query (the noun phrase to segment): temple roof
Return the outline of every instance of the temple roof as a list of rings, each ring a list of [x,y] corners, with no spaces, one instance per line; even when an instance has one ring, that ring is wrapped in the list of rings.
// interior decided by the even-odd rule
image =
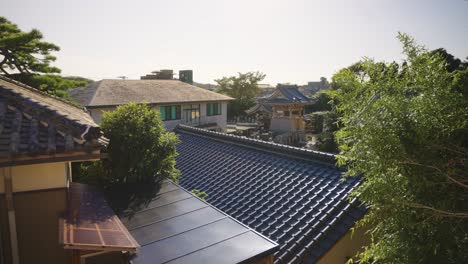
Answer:
[[[266,97],[258,99],[258,102],[262,104],[292,104],[290,103],[299,104],[309,104],[313,103],[313,101],[300,92],[297,85],[285,85],[279,84],[274,92],[270,95]]]

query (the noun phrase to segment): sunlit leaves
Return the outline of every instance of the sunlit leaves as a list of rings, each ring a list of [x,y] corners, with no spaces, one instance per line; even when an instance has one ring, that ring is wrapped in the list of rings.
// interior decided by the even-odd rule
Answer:
[[[467,165],[468,153],[468,112],[467,87],[468,73],[465,68],[449,72],[445,58],[438,52],[429,52],[408,35],[398,34],[406,59],[400,64],[379,62],[366,58],[350,67],[342,70],[333,76],[331,94],[338,103],[335,107],[340,116],[339,123],[342,127],[336,134],[341,150],[338,163],[349,167],[348,175],[363,175],[364,181],[355,194],[371,208],[362,224],[372,227],[374,242],[361,256],[365,261],[383,263],[458,263],[468,259],[468,203],[464,202],[468,194],[468,189],[462,186],[468,182]]]

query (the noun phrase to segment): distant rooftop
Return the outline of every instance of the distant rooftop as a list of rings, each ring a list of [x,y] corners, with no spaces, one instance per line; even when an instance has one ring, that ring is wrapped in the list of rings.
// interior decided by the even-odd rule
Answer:
[[[286,104],[293,103],[310,104],[312,103],[311,99],[310,99],[300,92],[297,85],[282,84],[278,84],[275,91],[270,95],[266,97],[260,98],[258,100],[259,103],[264,104]]]
[[[70,91],[70,97],[82,105],[89,107],[117,106],[131,102],[155,104],[194,102],[223,101],[233,100],[231,97],[203,89],[178,80],[116,80],[107,79],[92,83],[88,87],[82,88],[77,88]]]

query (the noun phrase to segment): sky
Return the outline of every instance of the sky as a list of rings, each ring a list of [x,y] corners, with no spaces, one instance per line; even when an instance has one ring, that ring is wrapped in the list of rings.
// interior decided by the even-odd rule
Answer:
[[[379,61],[398,61],[402,59],[401,46],[396,37],[398,32],[408,33],[429,49],[444,48],[458,58],[466,58],[468,54],[468,0],[320,0],[185,0],[73,0],[0,0],[0,14],[19,26],[23,30],[39,29],[44,34],[44,39],[61,47],[54,65],[62,69],[62,75],[82,76],[96,80],[124,76],[135,79],[152,71],[162,69],[193,70],[195,82],[214,83],[215,79],[233,75],[239,72],[258,71],[265,73],[267,78],[261,83],[291,83],[304,84],[310,81],[318,81],[321,75],[330,79],[335,72],[365,57],[369,57]]]

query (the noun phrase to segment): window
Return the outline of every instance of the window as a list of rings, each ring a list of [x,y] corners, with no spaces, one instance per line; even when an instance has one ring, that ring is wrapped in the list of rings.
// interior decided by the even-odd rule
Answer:
[[[221,115],[222,111],[221,110],[221,103],[207,103],[207,116]]]
[[[181,118],[181,106],[179,105],[171,105],[167,106],[161,106],[160,109],[161,117],[163,121],[174,120],[180,120]]]
[[[185,122],[190,124],[193,123],[195,124],[199,122],[200,116],[200,105],[198,104],[193,104],[189,105],[184,105],[184,110],[183,108]]]

